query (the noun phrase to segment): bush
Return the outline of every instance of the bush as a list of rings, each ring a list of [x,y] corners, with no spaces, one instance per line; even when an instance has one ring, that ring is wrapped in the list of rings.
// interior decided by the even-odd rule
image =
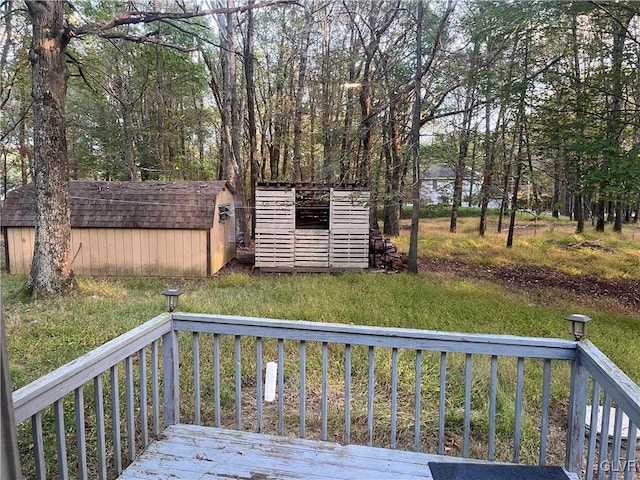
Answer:
[[[429,205],[420,207],[419,216],[421,218],[446,218],[451,216],[451,205]],[[479,217],[481,213],[481,207],[460,207],[458,210],[458,217]],[[406,219],[410,219],[412,215],[412,206],[403,206],[401,218]],[[499,209],[495,208],[491,208],[487,210],[489,215],[495,215],[499,214]]]

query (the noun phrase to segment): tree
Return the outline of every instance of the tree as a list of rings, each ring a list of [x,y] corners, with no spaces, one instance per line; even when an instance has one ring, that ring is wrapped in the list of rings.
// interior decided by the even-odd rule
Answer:
[[[185,20],[217,13],[231,13],[283,2],[279,0],[272,0],[246,6],[217,9],[169,12],[152,12],[138,10],[121,14],[101,23],[90,23],[77,27],[72,26],[65,18],[63,0],[44,1],[28,0],[26,4],[29,12],[33,33],[31,52],[34,123],[34,180],[36,192],[36,221],[34,254],[31,270],[25,286],[25,292],[34,297],[56,293],[64,293],[75,289],[76,285],[71,264],[71,236],[69,194],[69,164],[66,137],[65,112],[68,72],[66,62],[68,45],[71,39],[91,34],[106,38],[119,38],[140,43],[149,42],[161,46],[168,46],[189,51],[193,46],[186,47],[169,43],[154,35],[138,35],[116,30],[123,25],[145,25],[163,20]]]

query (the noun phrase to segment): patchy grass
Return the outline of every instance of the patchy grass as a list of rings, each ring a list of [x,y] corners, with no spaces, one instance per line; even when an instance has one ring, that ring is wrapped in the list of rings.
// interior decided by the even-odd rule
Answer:
[[[483,280],[461,279],[435,272],[422,272],[416,276],[405,274],[337,274],[253,275],[247,272],[230,272],[208,280],[128,279],[79,279],[80,292],[68,297],[26,303],[16,295],[26,278],[8,275],[2,277],[3,301],[14,387],[18,388],[164,311],[163,289],[176,286],[184,291],[179,310],[197,312],[441,330],[567,338],[565,315],[584,312],[595,320],[590,324],[590,339],[635,381],[640,383],[640,314],[625,313],[603,302],[585,305],[571,298],[558,298],[554,292],[545,292],[546,297],[533,298],[528,292],[517,292]],[[572,226],[557,222],[521,223],[513,249],[505,248],[506,234],[488,232],[483,239],[476,234],[477,219],[460,218],[458,234],[448,233],[448,219],[421,220],[420,255],[428,258],[445,257],[483,265],[538,265],[568,273],[616,278],[638,278],[640,274],[640,233],[629,226],[622,235],[586,233],[577,237]],[[506,359],[500,366],[497,427],[500,456],[508,458],[510,437],[513,423],[515,364]],[[474,374],[471,397],[472,454],[479,452],[488,428],[486,419],[489,366],[487,359],[474,360]],[[452,355],[448,364],[447,417],[451,446],[460,438],[464,416],[464,356]],[[526,392],[523,432],[523,457],[536,449],[541,369],[538,361],[526,361]],[[402,351],[398,373],[400,446],[410,448],[412,429],[411,392],[414,387],[412,359]],[[422,375],[425,411],[438,405],[438,355],[426,354]],[[352,442],[366,441],[366,386],[353,384]],[[320,382],[312,354],[319,346],[308,346],[308,431],[318,426],[319,394],[313,387]],[[242,379],[246,412],[252,412],[252,372],[256,369],[250,342],[243,347]],[[341,351],[330,351],[330,399],[339,406],[343,399],[344,372],[338,360]],[[566,399],[567,370],[553,370],[552,403],[557,414]],[[297,345],[286,345],[287,385],[295,391],[297,384]],[[383,442],[388,426],[388,398],[375,405],[375,428]],[[376,380],[386,392],[390,362],[388,352],[376,353]],[[222,406],[234,407],[233,368],[223,369]],[[354,348],[354,378],[366,379],[366,352]],[[329,431],[339,440],[342,412],[329,409]],[[203,372],[210,371],[210,341],[203,339],[201,355]],[[425,414],[423,432],[437,432],[437,416]],[[265,431],[273,427],[274,405],[265,405]],[[406,251],[408,230],[393,241]],[[187,379],[191,373],[188,360],[180,373]],[[424,444],[432,448],[436,439],[426,434]],[[607,248],[599,249],[581,247],[586,241]],[[555,445],[561,453],[562,432],[558,431]],[[288,413],[286,425],[294,425],[295,413]],[[265,356],[276,347],[265,342]],[[295,396],[287,397],[293,409],[297,407]],[[206,424],[212,414],[205,409],[202,414]],[[206,390],[211,379],[209,374],[201,387]],[[188,379],[183,400],[188,403]],[[188,347],[190,338],[180,338]],[[233,426],[232,415],[226,420]]]

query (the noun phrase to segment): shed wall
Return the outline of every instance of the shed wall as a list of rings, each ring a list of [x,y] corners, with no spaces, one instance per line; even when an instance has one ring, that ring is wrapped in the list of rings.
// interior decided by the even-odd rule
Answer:
[[[236,231],[235,226],[236,218],[234,200],[234,195],[229,190],[225,188],[216,196],[216,205],[213,226],[210,233],[211,237],[211,274],[215,274],[228,262],[235,257],[236,251]],[[230,210],[229,216],[224,220],[220,220],[220,205],[229,206]]]
[[[201,277],[207,275],[206,230],[189,230],[74,228],[72,232],[72,241],[73,269],[76,275],[135,276],[184,276]],[[11,273],[28,273],[31,266],[34,244],[34,229],[30,227],[7,227],[7,236],[9,251],[9,268]]]

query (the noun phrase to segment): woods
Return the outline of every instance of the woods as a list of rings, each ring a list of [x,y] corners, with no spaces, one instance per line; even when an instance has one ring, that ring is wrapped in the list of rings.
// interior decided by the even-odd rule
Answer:
[[[41,294],[73,288],[67,225],[68,203],[65,182],[70,179],[115,180],[230,180],[236,191],[239,230],[245,243],[252,239],[253,191],[258,181],[312,181],[336,184],[363,183],[371,188],[371,225],[381,208],[385,235],[398,234],[401,205],[416,200],[419,192],[412,190],[428,166],[444,164],[456,172],[450,231],[456,230],[456,208],[463,204],[482,206],[479,235],[489,228],[486,211],[491,198],[500,197],[504,214],[525,208],[537,214],[545,210],[574,219],[577,229],[622,229],[625,222],[637,221],[640,205],[640,7],[635,1],[518,2],[448,1],[423,2],[367,0],[314,0],[298,4],[285,1],[129,2],[46,2],[2,1],[0,128],[5,189],[34,180],[40,194],[35,264],[28,284]]]

